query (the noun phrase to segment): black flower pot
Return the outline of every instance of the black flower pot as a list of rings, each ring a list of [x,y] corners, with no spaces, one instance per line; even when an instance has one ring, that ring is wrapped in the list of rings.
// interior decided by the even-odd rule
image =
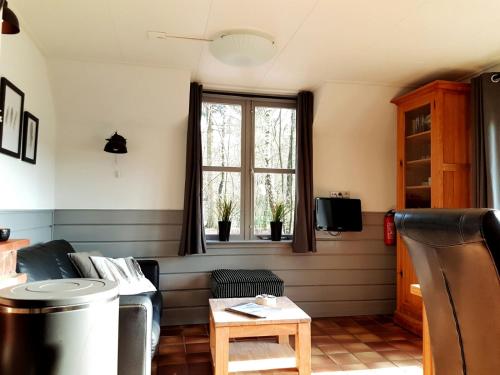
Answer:
[[[0,242],[7,241],[9,239],[10,235],[10,229],[6,228],[0,228]]]
[[[274,241],[281,241],[282,231],[283,222],[270,222],[271,230],[271,240]]]
[[[231,222],[229,221],[220,221],[218,222],[219,234],[219,241],[229,241],[231,226]]]

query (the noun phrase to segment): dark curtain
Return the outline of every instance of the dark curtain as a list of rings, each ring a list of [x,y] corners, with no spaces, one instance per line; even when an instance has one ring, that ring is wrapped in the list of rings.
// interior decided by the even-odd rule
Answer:
[[[202,85],[195,83],[191,83],[190,88],[190,95],[188,125],[186,157],[185,189],[184,198],[183,223],[179,253],[182,256],[192,254],[206,253],[206,241],[203,223],[202,204],[202,154],[201,129]]]
[[[472,171],[472,203],[474,207],[491,208],[500,208],[500,73],[486,73],[472,79],[472,116],[473,140]]]
[[[304,91],[299,93],[297,99],[297,154],[296,177],[296,199],[295,220],[294,235],[292,245],[293,251],[299,253],[316,251],[316,243],[314,223],[313,171],[313,112],[314,98],[311,92]]]

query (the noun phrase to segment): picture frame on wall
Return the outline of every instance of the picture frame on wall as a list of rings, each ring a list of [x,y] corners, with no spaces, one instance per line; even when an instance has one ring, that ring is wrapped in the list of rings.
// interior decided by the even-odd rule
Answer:
[[[24,93],[5,77],[2,77],[0,81],[0,113],[1,117],[0,128],[0,153],[2,153],[17,158],[19,158],[21,154],[21,142],[23,121],[24,105]]]
[[[39,123],[39,119],[29,112],[27,110],[24,114],[22,138],[22,160],[32,164],[36,164],[37,152],[38,139]]]

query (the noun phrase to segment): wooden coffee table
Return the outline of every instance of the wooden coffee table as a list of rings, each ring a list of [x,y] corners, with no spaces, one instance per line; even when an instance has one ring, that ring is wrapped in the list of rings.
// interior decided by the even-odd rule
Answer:
[[[210,329],[210,345],[215,375],[223,375],[236,372],[297,368],[300,375],[311,375],[311,343],[310,328],[311,318],[290,300],[286,297],[277,297],[277,311],[265,319],[256,319],[226,311],[226,308],[243,303],[254,302],[255,298],[241,298],[213,299],[209,300],[210,309],[209,313]],[[264,336],[278,336],[278,343],[267,341],[245,341],[229,342],[233,338],[263,337]],[[289,335],[295,335],[295,352],[290,345]]]

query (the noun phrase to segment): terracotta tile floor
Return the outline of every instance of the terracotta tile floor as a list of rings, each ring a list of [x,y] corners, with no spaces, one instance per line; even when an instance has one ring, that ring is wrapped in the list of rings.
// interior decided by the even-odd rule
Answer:
[[[390,316],[362,316],[358,317],[341,317],[312,319],[312,374],[363,375],[422,375],[421,339],[394,324]],[[208,330],[207,325],[163,326],[159,352],[153,364],[153,374],[162,375],[199,375],[212,374]],[[249,372],[244,374],[294,374],[296,371],[268,371],[259,373]],[[271,341],[275,338],[265,338]]]

